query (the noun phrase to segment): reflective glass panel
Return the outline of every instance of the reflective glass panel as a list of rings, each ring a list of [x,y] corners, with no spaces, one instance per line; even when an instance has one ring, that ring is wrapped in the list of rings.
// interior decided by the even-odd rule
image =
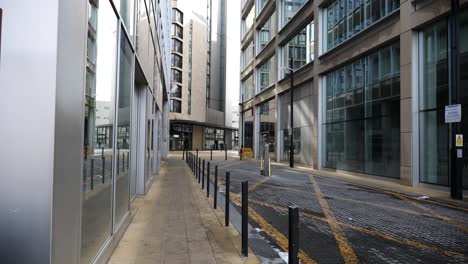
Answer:
[[[93,9],[91,19],[96,20],[97,28],[88,27],[88,49],[92,48],[94,52],[88,52],[85,105],[83,160],[82,201],[81,246],[81,263],[90,264],[111,234],[112,222],[112,182],[113,136],[114,130],[116,74],[118,21],[116,15],[108,1],[102,1],[98,7],[93,5],[90,1]]]

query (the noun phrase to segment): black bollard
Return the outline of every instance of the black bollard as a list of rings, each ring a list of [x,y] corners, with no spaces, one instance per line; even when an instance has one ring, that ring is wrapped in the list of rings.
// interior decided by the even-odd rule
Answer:
[[[207,179],[206,184],[207,182],[206,186],[207,192],[207,197],[209,197],[210,183],[210,162],[208,162],[207,165]]]
[[[196,150],[196,155],[198,159],[198,147]]]
[[[243,153],[242,147],[239,152],[240,154],[240,160],[242,160],[242,151]]]
[[[126,157],[125,153],[123,153],[122,158],[122,172],[126,171],[125,170],[125,155]]]
[[[212,154],[213,150],[211,147],[210,154],[210,160],[212,160],[212,156],[213,152]]]
[[[230,199],[230,172],[226,172],[225,181],[226,181],[225,186],[226,184],[225,197],[225,226],[229,226],[229,217]]]
[[[90,177],[91,179],[91,190],[95,189],[94,188],[94,159],[92,158],[90,158],[91,164],[91,173]]]
[[[242,184],[242,227],[241,231],[242,241],[242,253],[246,258],[248,255],[248,181],[243,181]]]
[[[199,158],[198,171],[198,182],[200,185],[201,181],[201,158]]]
[[[202,189],[204,189],[205,172],[205,160],[203,160],[202,171]]]
[[[185,156],[185,150],[183,150],[182,160],[184,160]]]
[[[298,253],[299,255],[299,210],[297,206],[290,206],[289,209],[289,239],[288,237],[289,243],[289,252],[288,263],[297,264],[299,264]]]
[[[227,160],[227,148],[225,148],[225,160]]]
[[[217,199],[218,183],[218,167],[219,166],[215,165],[215,169],[214,184],[214,209],[217,209]]]
[[[105,158],[103,155],[102,160],[102,184],[106,183],[105,182]]]

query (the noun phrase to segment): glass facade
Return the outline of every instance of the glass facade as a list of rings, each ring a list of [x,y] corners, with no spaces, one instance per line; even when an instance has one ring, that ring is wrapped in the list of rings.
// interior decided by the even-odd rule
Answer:
[[[276,14],[275,11],[263,25],[261,25],[261,28],[257,30],[257,39],[258,39],[257,43],[258,47],[258,51],[257,53],[261,51],[271,40],[276,32]]]
[[[161,78],[153,78],[161,73],[157,71],[155,47],[150,30],[157,30],[150,24],[156,21],[150,17],[155,14],[148,11],[144,0],[133,1],[125,0],[114,1],[115,10],[111,1],[102,1],[88,0],[88,20],[86,78],[86,88],[84,114],[83,165],[81,188],[82,193],[81,240],[80,263],[93,263],[112,237],[118,232],[130,209],[130,199],[137,194],[137,185],[136,164],[132,159],[138,145],[132,145],[140,140],[147,150],[144,180],[146,184],[159,169],[161,133],[161,117],[153,91],[162,90]],[[146,110],[141,113],[144,117],[142,121],[132,119],[132,105],[137,100],[141,103],[146,101]],[[147,134],[137,139],[132,127],[147,128]],[[139,93],[143,98],[134,96],[135,89],[140,89]],[[116,12],[120,12],[120,21]],[[136,34],[132,36],[134,29]],[[134,52],[138,53],[138,59]]]
[[[350,37],[363,30],[394,11],[400,7],[400,0],[335,0],[324,9],[324,13],[326,24],[326,29],[324,24],[323,37],[325,50],[330,50]]]
[[[95,20],[97,28],[90,27],[88,37],[93,39],[87,45],[94,50],[88,53],[85,105],[84,136],[83,152],[84,156],[83,164],[82,195],[81,253],[81,263],[91,263],[105,242],[110,238],[112,230],[113,206],[112,192],[113,186],[113,180],[112,161],[114,157],[113,150],[115,103],[116,98],[115,94],[117,47],[119,27],[117,17],[108,1],[103,1],[97,8],[92,1],[89,6],[93,9],[91,19]]]
[[[252,108],[248,110],[247,110],[242,113],[243,115],[243,123],[244,121],[243,128],[243,137],[244,139],[242,143],[244,148],[252,148],[253,150],[254,134],[254,121],[253,108]]]
[[[223,129],[209,128],[205,128],[205,149],[211,150],[209,149],[218,150],[224,149],[225,146],[224,141],[224,131]]]
[[[242,95],[243,101],[246,101],[253,97],[255,94],[255,90],[254,75],[252,74],[244,81],[242,81],[241,90],[242,88]]]
[[[315,43],[314,38],[314,22],[312,21],[288,42],[285,46],[281,47],[281,66],[295,70],[299,69],[306,64],[314,60],[314,47]],[[285,71],[281,71],[280,77],[283,78],[285,77]]]
[[[267,60],[264,64],[257,68],[257,75],[258,73],[257,79],[259,83],[258,84],[258,91],[256,92],[260,92],[274,83],[276,79],[275,72],[276,74],[276,69],[275,56],[273,56]]]
[[[293,129],[294,159],[295,163],[299,163],[308,165],[312,165],[312,158],[313,144],[312,142],[314,138],[313,132],[313,125],[311,115],[313,112],[313,84],[310,82],[294,88],[293,109],[293,114],[294,118]],[[280,115],[279,119],[280,139],[281,145],[279,149],[281,161],[289,161],[290,137],[290,104],[290,92],[287,92],[279,97],[280,103],[279,111]]]
[[[181,102],[180,100],[172,99],[170,101],[170,112],[181,113]]]
[[[281,16],[280,24],[280,28],[281,28],[288,23],[290,19],[292,19],[295,15],[308,0],[280,0]]]
[[[400,54],[399,44],[392,44],[326,75],[326,82],[324,91],[323,104],[324,108],[322,129],[323,141],[323,150],[322,163],[324,167],[396,178],[400,176],[400,62],[399,58]]]
[[[277,100],[273,99],[262,104],[257,107],[258,113],[258,122],[259,126],[258,135],[257,146],[260,151],[260,156],[266,144],[270,144],[268,150],[270,154],[270,158],[273,160],[276,160],[276,154],[275,156],[276,146],[276,134],[277,116],[276,118],[277,106],[276,101]]]
[[[448,168],[450,160],[449,157],[449,128],[445,122],[445,118],[444,114],[446,105],[450,104],[449,94],[453,92],[449,84],[449,71],[450,41],[448,31],[448,23],[445,18],[427,27],[420,32],[420,52],[421,58],[419,82],[419,172],[420,182],[448,186],[449,182]],[[466,10],[459,16],[460,28],[460,90],[460,102],[462,106],[462,126],[463,132],[467,130],[466,124],[468,123],[468,93],[465,88],[468,84],[468,13]],[[468,170],[463,169],[463,178],[464,188],[468,188]],[[464,158],[464,167],[468,166],[468,159]],[[463,151],[468,151],[468,147],[465,143]]]

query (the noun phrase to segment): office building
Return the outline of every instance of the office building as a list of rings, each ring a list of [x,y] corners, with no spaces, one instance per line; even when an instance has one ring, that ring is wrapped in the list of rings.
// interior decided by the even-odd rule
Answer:
[[[2,1],[3,16],[0,67],[0,86],[3,92],[1,102],[3,147],[1,151],[2,187],[0,224],[4,227],[0,233],[0,259],[5,263],[105,263],[125,230],[131,218],[131,204],[137,194],[144,195],[159,171],[161,160],[167,156],[169,134],[170,37],[171,7],[169,0],[144,0],[28,1]]]
[[[236,92],[239,88],[239,81],[229,79],[237,75],[238,56],[232,60],[235,64],[226,64],[227,60],[239,53],[239,41],[231,35],[238,31],[238,19],[226,13],[227,8],[240,9],[240,4],[235,1],[217,0],[206,0],[197,2],[186,0],[173,0],[172,3],[171,64],[170,119],[170,150],[197,149],[203,150],[231,148],[236,145],[237,125],[233,120],[232,105],[238,105],[237,97],[228,95],[230,91]]]
[[[461,104],[461,128],[463,134],[468,114],[464,89],[468,84],[468,1],[376,0],[337,0],[325,1],[289,0],[242,0],[241,37],[240,145],[254,149],[255,156],[259,157],[265,143],[270,143],[268,150],[272,159],[281,162],[289,162],[290,144],[294,146],[294,162],[322,170],[337,171],[360,176],[395,181],[403,185],[414,186],[422,185],[447,191],[450,184],[450,167],[454,160],[455,125],[449,126],[444,119],[445,105]],[[464,189],[468,188],[468,169],[462,169]],[[291,131],[291,85],[293,89],[293,122]],[[464,143],[458,155],[466,155],[468,149]],[[463,157],[463,164],[467,164],[468,159]],[[453,75],[459,67],[459,76]]]

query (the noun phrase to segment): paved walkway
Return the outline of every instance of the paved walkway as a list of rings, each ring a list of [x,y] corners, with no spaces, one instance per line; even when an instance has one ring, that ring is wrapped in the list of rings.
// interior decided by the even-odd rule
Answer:
[[[225,229],[223,212],[212,208],[213,201],[207,197],[196,183],[185,162],[181,160],[180,155],[170,157],[167,163],[163,165],[161,172],[156,178],[147,195],[136,198],[132,205],[133,219],[109,262],[113,264],[126,264],[165,263],[169,264],[186,263],[200,263],[204,264],[217,263],[260,263],[250,250],[248,259],[241,257],[239,232],[231,226]]]

